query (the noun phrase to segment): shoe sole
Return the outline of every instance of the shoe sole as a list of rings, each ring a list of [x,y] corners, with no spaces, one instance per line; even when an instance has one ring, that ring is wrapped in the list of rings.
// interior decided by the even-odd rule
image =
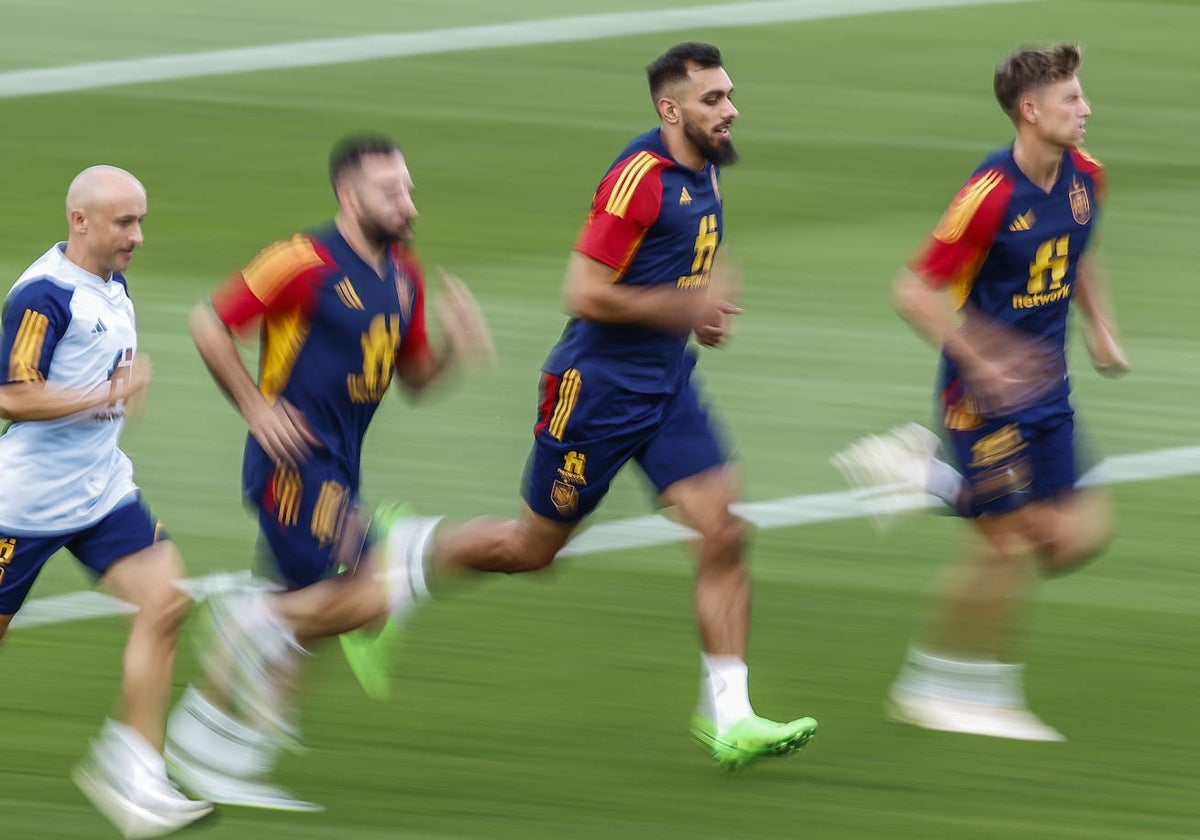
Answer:
[[[71,778],[77,787],[95,808],[117,828],[123,836],[130,839],[158,837],[190,826],[214,814],[215,810],[211,805],[185,816],[170,818],[146,810],[123,798],[119,799],[84,766],[76,766],[71,773]]]
[[[694,738],[722,768],[733,770],[740,769],[760,758],[785,757],[801,750],[812,740],[816,733],[816,725],[808,729],[799,731],[790,737],[758,750],[749,750],[722,741],[702,731],[694,729],[692,733]]]

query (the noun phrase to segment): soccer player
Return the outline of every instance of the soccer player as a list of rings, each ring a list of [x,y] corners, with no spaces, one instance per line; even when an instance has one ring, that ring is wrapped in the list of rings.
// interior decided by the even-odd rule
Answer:
[[[745,526],[730,510],[736,489],[729,453],[692,375],[696,360],[689,337],[710,348],[721,344],[737,311],[729,279],[732,270],[720,262],[723,209],[719,186],[720,167],[737,160],[729,129],[739,113],[732,100],[733,87],[716,46],[684,42],[671,48],[647,68],[650,94],[661,125],[633,139],[610,166],[595,193],[590,212],[569,259],[563,294],[571,320],[542,368],[533,447],[525,468],[523,516],[510,522],[481,517],[456,527],[421,518],[407,519],[408,535],[395,531],[397,550],[410,557],[409,590],[417,594],[466,572],[526,572],[548,567],[584,518],[600,504],[619,469],[633,460],[657,491],[659,502],[699,535],[695,602],[702,647],[702,688],[692,733],[721,766],[739,766],[762,756],[787,754],[804,747],[817,728],[809,716],[781,724],[755,715],[749,699],[746,657],[750,595]],[[356,672],[372,674],[369,652],[349,649]]]
[[[902,271],[893,289],[897,312],[928,342],[941,350],[938,396],[944,433],[956,471],[937,458],[930,436],[911,426],[855,445],[837,459],[853,482],[925,487],[958,508],[972,522],[974,537],[942,596],[940,612],[926,640],[910,647],[908,658],[889,695],[890,714],[898,720],[926,728],[1028,740],[1062,741],[1062,734],[1029,711],[1011,647],[1035,566],[1046,576],[1069,571],[1100,551],[1110,536],[1112,516],[1104,491],[1077,486],[1079,446],[1065,357],[1068,310],[1072,300],[1083,319],[1091,362],[1103,375],[1118,375],[1128,370],[1093,241],[1105,194],[1104,168],[1081,148],[1091,110],[1077,75],[1081,52],[1073,45],[1061,44],[1043,49],[1023,49],[1004,60],[995,71],[994,94],[1016,129],[1014,144],[990,155],[971,176],[907,271]]]
[[[436,353],[426,333],[425,285],[420,261],[408,242],[414,217],[413,182],[404,156],[392,139],[354,135],[339,142],[330,154],[329,175],[339,210],[331,224],[270,245],[193,310],[190,321],[193,339],[213,378],[244,418],[249,429],[243,459],[243,491],[258,516],[261,542],[279,591],[249,588],[211,599],[205,614],[210,634],[202,654],[207,686],[189,687],[169,719],[167,753],[175,777],[187,788],[216,802],[291,810],[319,808],[270,783],[269,777],[281,749],[297,738],[292,696],[307,652],[318,641],[387,617],[394,598],[385,585],[389,561],[358,509],[363,435],[394,377],[406,391],[419,392],[431,386],[456,363],[487,359],[492,352],[490,336],[475,301],[461,281],[444,274],[439,310],[446,347]],[[235,336],[261,335],[260,372],[255,382],[240,357]]]
[[[0,386],[0,416],[11,423],[0,438],[0,469],[8,489],[0,495],[0,639],[4,635],[46,562],[60,549],[67,549],[113,594],[136,607],[124,656],[122,689],[126,721],[107,720],[73,777],[83,792],[126,836],[156,837],[187,825],[212,811],[211,803],[187,799],[168,781],[162,750],[178,631],[190,604],[176,583],[184,575],[180,554],[141,499],[130,460],[118,446],[127,411],[146,391],[152,378],[149,360],[138,352],[133,308],[124,274],[135,250],[141,246],[148,199],[141,183],[127,171],[111,166],[94,166],[81,171],[70,184],[66,199],[69,239],[52,246],[20,276],[4,301],[0,342],[3,376]]]

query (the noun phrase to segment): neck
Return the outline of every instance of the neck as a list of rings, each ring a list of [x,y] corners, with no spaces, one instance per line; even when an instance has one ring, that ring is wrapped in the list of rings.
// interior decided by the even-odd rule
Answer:
[[[86,250],[76,242],[68,240],[64,255],[66,259],[85,271],[98,277],[106,282],[111,279],[112,271],[105,271],[87,256]]]
[[[1018,136],[1013,147],[1013,157],[1017,165],[1030,181],[1044,190],[1049,191],[1056,183],[1060,173],[1063,151],[1061,147]]]
[[[705,163],[705,159],[698,149],[684,136],[681,129],[673,131],[667,126],[663,126],[661,134],[664,145],[672,158],[681,165],[701,172]]]
[[[359,226],[350,223],[339,214],[335,219],[335,224],[339,232],[353,250],[361,259],[375,270],[377,274],[383,275],[386,262],[387,247],[386,243],[376,243],[367,238]]]

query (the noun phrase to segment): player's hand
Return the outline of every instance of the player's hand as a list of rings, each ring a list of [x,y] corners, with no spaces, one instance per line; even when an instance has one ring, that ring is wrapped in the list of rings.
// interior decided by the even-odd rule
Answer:
[[[700,315],[693,330],[698,342],[704,347],[718,347],[735,332],[733,316],[743,312],[736,302],[740,297],[743,285],[743,277],[740,267],[727,259],[717,258],[710,273],[707,296],[700,308]]]
[[[441,291],[437,301],[437,313],[448,351],[457,363],[473,370],[490,367],[496,362],[496,349],[489,329],[480,307],[466,285],[459,279],[439,267]]]
[[[694,333],[698,342],[704,347],[718,347],[725,339],[733,334],[733,316],[742,312],[741,308],[726,300],[709,300],[704,309],[705,313],[700,324],[694,328]]]
[[[1129,372],[1131,367],[1119,342],[1107,327],[1101,324],[1096,324],[1093,329],[1088,331],[1086,343],[1093,366],[1101,375],[1112,378],[1118,377]]]
[[[964,323],[958,332],[955,360],[959,365],[967,390],[980,414],[989,417],[1002,416],[1031,406],[1061,383],[1066,375],[1065,355],[1052,343],[983,315],[976,310],[967,309]]]
[[[246,419],[251,433],[272,461],[285,463],[295,466],[307,460],[313,448],[321,445],[320,441],[312,430],[302,412],[280,397],[273,405],[262,400],[260,404]]]

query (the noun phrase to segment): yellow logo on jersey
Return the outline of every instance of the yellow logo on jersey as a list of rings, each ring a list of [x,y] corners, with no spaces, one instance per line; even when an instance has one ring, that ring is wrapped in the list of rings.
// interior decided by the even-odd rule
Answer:
[[[1008,230],[1011,232],[1018,232],[1031,230],[1036,221],[1036,217],[1031,208],[1023,214],[1017,216],[1009,226]]]
[[[586,454],[573,450],[564,455],[564,464],[558,471],[561,478],[570,484],[587,485],[584,475],[586,464]]]
[[[346,306],[352,309],[360,310],[364,310],[364,305],[354,288],[348,277],[344,277],[336,285],[336,291],[339,297]]]
[[[0,538],[0,583],[2,583],[6,572],[6,568],[11,561],[15,553],[16,538],[9,537],[7,538]]]
[[[679,204],[684,206],[692,204],[692,198],[686,188],[687,187],[682,187],[679,199]]]

